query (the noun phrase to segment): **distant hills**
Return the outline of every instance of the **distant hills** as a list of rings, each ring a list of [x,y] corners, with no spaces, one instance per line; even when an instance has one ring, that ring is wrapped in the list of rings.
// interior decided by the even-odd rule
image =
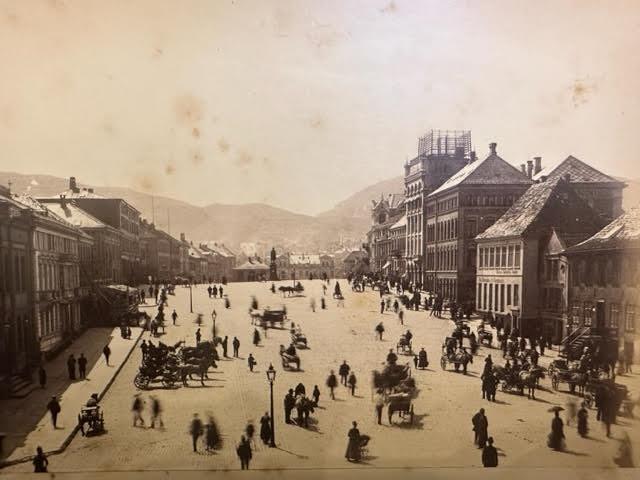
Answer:
[[[291,251],[312,251],[337,249],[343,246],[355,248],[361,244],[370,226],[370,213],[371,201],[392,193],[402,193],[404,189],[403,178],[398,176],[374,184],[354,194],[337,204],[331,209],[316,216],[305,215],[259,203],[237,205],[215,204],[201,207],[168,197],[156,196],[152,199],[151,195],[123,187],[108,187],[79,184],[83,187],[94,188],[96,194],[122,198],[137,208],[145,218],[152,220],[152,202],[154,206],[157,227],[169,231],[177,239],[182,232],[193,241],[214,240],[222,242],[239,252],[241,243],[258,243],[266,246],[275,245]],[[0,184],[5,185],[11,180],[13,192],[28,192],[34,196],[52,196],[68,189],[68,179],[45,175],[27,175],[9,172],[0,172]],[[640,204],[640,180],[624,180],[628,185],[624,192],[624,208]]]

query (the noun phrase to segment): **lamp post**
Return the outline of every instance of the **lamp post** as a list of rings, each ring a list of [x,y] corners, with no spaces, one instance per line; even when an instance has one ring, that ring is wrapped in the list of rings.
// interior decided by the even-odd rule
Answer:
[[[193,309],[192,294],[192,284],[190,280],[189,284],[190,294],[190,313],[193,313]]]
[[[273,384],[275,380],[276,372],[271,363],[266,373],[270,386],[270,412],[271,432],[271,436],[270,440],[269,447],[272,448],[276,447],[275,441],[274,418],[273,395]]]
[[[215,309],[214,309],[211,314],[212,319],[213,323],[213,331],[212,329],[213,337],[214,341],[215,341],[216,331],[216,321],[217,313]]]

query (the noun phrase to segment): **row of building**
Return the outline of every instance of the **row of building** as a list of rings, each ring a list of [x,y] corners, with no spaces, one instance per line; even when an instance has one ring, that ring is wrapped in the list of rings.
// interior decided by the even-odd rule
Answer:
[[[625,270],[639,271],[637,210],[622,214],[622,194],[625,184],[570,156],[555,165],[544,168],[539,156],[516,168],[497,154],[497,143],[490,144],[488,155],[481,161],[471,149],[471,134],[467,131],[432,131],[420,139],[418,155],[405,164],[405,191],[373,203],[372,226],[368,236],[372,267],[379,275],[413,284],[460,304],[474,305],[476,311],[494,315],[503,323],[522,332],[549,335],[557,342],[571,341],[577,344],[589,337],[612,337],[628,351],[637,342],[635,308],[638,302],[637,277]],[[612,236],[612,242],[604,242],[598,237]]]
[[[0,385],[7,385],[7,381],[33,369],[45,357],[54,354],[70,342],[89,323],[115,322],[114,313],[127,313],[116,306],[113,299],[124,297],[124,303],[135,300],[134,289],[128,289],[140,284],[172,281],[179,277],[200,282],[232,279],[235,266],[235,254],[223,245],[212,242],[195,245],[183,236],[178,240],[140,217],[140,212],[123,199],[99,196],[91,189],[78,187],[75,178],[71,176],[68,190],[54,197],[44,198],[13,194],[7,187],[0,186],[0,340]]]

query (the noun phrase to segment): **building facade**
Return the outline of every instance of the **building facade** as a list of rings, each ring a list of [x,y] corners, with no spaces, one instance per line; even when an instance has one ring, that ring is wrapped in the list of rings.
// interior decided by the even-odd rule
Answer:
[[[579,341],[579,336],[595,336],[612,340],[620,354],[633,359],[633,363],[640,361],[640,330],[638,310],[640,306],[640,208],[636,207],[616,219],[590,238],[565,250],[563,254],[568,261],[569,281],[568,311],[566,329],[566,335],[574,341]]]
[[[497,155],[496,151],[497,143],[490,143],[490,155],[483,160],[477,160],[472,156],[469,163],[426,197],[426,272],[424,288],[447,299],[453,300],[460,304],[475,303],[476,248],[475,236],[493,224],[526,190],[533,182],[527,176]]]
[[[425,285],[426,257],[426,224],[425,219],[426,197],[467,164],[471,157],[471,131],[439,131],[432,130],[419,139],[418,155],[406,163],[404,168],[405,200],[407,222],[406,233],[406,267],[408,281],[415,284]]]
[[[404,195],[396,194],[391,194],[386,198],[382,198],[377,202],[373,200],[371,213],[372,221],[372,226],[367,235],[367,239],[370,250],[371,258],[371,268],[373,272],[386,276],[393,272],[391,268],[393,252],[393,239],[391,233],[391,227],[397,223],[405,214]]]
[[[335,266],[333,256],[326,254],[302,254],[286,253],[276,257],[275,263],[279,280],[289,280],[293,279],[298,280],[330,278],[335,278]]]
[[[523,335],[542,334],[544,322],[542,316],[544,301],[544,271],[546,259],[545,249],[554,235],[561,238],[564,245],[570,246],[587,238],[602,227],[601,221],[596,214],[573,189],[567,178],[534,184],[490,227],[477,236],[476,310],[485,313],[492,312],[500,323],[510,329],[516,328]],[[555,343],[561,341],[562,322],[551,327],[556,334]]]

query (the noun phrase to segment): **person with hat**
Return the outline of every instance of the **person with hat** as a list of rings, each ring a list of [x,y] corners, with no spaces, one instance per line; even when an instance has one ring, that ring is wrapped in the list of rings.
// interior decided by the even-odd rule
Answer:
[[[585,402],[582,402],[581,407],[577,413],[577,430],[581,437],[585,438],[588,433],[588,413]]]
[[[473,430],[475,434],[474,437],[474,443],[478,445],[478,448],[484,448],[487,440],[488,434],[488,420],[485,414],[484,408],[481,408],[478,413],[475,414],[472,419]]]
[[[497,449],[493,445],[494,440],[492,436],[487,439],[488,446],[487,444],[483,449],[482,454],[482,462],[484,467],[498,467],[498,458]]]
[[[61,407],[56,397],[57,396],[52,396],[51,400],[48,402],[47,407],[51,414],[52,423],[55,430],[57,427],[57,419],[58,415],[61,410]]]
[[[284,399],[285,421],[285,423],[290,424],[292,423],[291,418],[291,413],[294,407],[296,402],[294,394],[294,391],[291,387]]]
[[[554,450],[561,451],[564,447],[564,441],[563,424],[562,420],[559,415],[559,413],[563,408],[555,406],[550,410],[554,412],[554,417],[551,424],[551,431],[548,437],[547,445]]]
[[[140,422],[141,426],[144,426],[144,420],[141,415],[144,407],[144,403],[139,393],[134,394],[134,401],[132,406],[133,418],[133,426],[136,427],[138,422]]]

